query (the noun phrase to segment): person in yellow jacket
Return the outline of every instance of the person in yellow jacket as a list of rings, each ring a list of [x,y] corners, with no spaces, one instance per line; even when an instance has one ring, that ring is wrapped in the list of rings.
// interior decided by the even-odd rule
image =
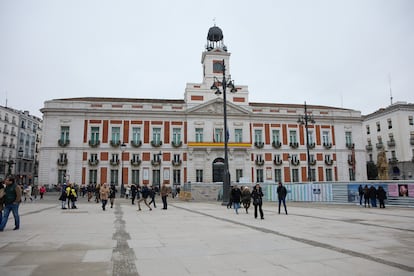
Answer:
[[[75,209],[77,209],[77,207],[75,203],[77,199],[77,195],[76,190],[73,183],[69,183],[67,188],[66,189],[66,193],[68,201],[68,208]]]

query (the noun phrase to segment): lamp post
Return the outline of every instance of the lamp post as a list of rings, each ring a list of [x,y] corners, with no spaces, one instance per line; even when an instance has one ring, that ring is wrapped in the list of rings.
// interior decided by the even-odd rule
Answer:
[[[18,151],[19,163],[19,172],[18,170],[20,181],[19,179],[20,183],[21,185],[22,183],[22,177],[21,173],[22,161],[24,151],[23,150],[21,146]]]
[[[228,159],[228,141],[229,135],[227,125],[227,116],[226,93],[226,88],[230,88],[231,93],[238,92],[234,85],[234,81],[226,79],[225,61],[223,58],[221,66],[223,77],[221,83],[218,78],[214,77],[214,82],[211,87],[211,90],[215,90],[215,94],[218,96],[223,94],[223,105],[224,127],[224,168],[223,191],[223,205],[227,205],[229,201],[230,195],[230,177]],[[220,91],[219,86],[221,86],[223,91]]]
[[[125,195],[124,179],[123,174],[124,163],[123,162],[123,156],[127,146],[126,145],[125,143],[122,143],[120,147],[121,149],[121,197],[124,197]]]
[[[308,127],[310,122],[311,123],[314,124],[315,122],[312,115],[308,114],[307,109],[307,105],[305,100],[304,105],[304,115],[301,115],[298,119],[298,123],[302,124],[300,125],[305,125],[306,137],[307,160],[307,171],[308,169],[307,177],[307,181],[313,181],[312,176],[310,162],[310,155],[309,136]]]

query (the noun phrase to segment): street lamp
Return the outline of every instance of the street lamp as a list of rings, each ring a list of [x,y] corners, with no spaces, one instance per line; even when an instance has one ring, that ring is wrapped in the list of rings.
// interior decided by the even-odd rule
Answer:
[[[307,181],[312,181],[312,177],[310,161],[310,154],[309,135],[308,129],[309,123],[310,123],[314,124],[315,122],[312,115],[308,114],[307,109],[306,100],[304,103],[304,115],[299,116],[298,121],[299,124],[304,125],[305,125],[306,135],[306,139],[307,159],[307,168],[308,172],[307,177],[308,178]]]
[[[229,201],[230,195],[230,177],[228,159],[228,141],[229,135],[227,125],[227,117],[226,94],[226,88],[230,88],[231,93],[238,92],[234,85],[234,80],[226,80],[225,69],[225,63],[224,58],[221,65],[223,76],[221,83],[218,78],[214,77],[214,82],[211,87],[211,90],[215,90],[215,94],[218,96],[223,94],[223,104],[224,126],[224,168],[223,191],[223,205],[227,205]],[[219,88],[221,86],[223,91],[221,92]]]
[[[127,146],[126,145],[125,143],[122,143],[120,147],[121,149],[121,197],[124,197],[125,195],[124,179],[123,174],[123,167],[124,169],[123,163],[124,165],[123,160],[123,156]]]
[[[22,177],[21,173],[22,161],[24,151],[23,150],[21,146],[18,151],[19,163],[19,172],[20,184],[22,184]]]

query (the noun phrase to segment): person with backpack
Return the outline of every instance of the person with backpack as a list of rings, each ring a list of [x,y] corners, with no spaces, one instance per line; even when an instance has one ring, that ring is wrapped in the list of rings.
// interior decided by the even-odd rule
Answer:
[[[15,222],[15,226],[13,230],[18,230],[20,227],[20,219],[18,211],[21,200],[22,192],[20,186],[15,183],[14,177],[8,175],[4,182],[6,186],[4,189],[4,194],[3,198],[4,204],[4,215],[1,221],[0,226],[0,231],[3,231],[6,226],[10,212],[12,211]]]
[[[150,186],[152,187],[149,190],[149,196],[151,199],[152,200],[148,203],[151,207],[152,202],[154,206],[154,208],[156,208],[156,204],[155,200],[156,192],[154,188],[155,187]]]
[[[148,188],[147,185],[143,185],[141,189],[141,193],[142,197],[137,201],[138,207],[138,211],[142,211],[141,210],[140,204],[143,200],[145,204],[149,209],[151,212],[152,210],[152,209],[148,203],[147,204],[147,199],[150,193]]]
[[[285,201],[287,193],[287,190],[284,185],[280,182],[279,182],[277,190],[278,198],[278,213],[280,214],[281,203],[283,202],[284,207],[286,215],[288,215],[288,214]]]

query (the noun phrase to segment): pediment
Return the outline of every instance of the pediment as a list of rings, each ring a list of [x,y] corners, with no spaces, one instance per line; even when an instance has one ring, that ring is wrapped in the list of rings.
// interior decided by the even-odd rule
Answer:
[[[188,114],[200,113],[209,114],[223,114],[224,107],[223,104],[223,99],[219,98],[216,99],[192,108],[188,109]],[[236,115],[238,114],[243,115],[248,115],[250,114],[249,110],[248,110],[244,108],[227,101],[226,108],[227,114],[231,114]]]

